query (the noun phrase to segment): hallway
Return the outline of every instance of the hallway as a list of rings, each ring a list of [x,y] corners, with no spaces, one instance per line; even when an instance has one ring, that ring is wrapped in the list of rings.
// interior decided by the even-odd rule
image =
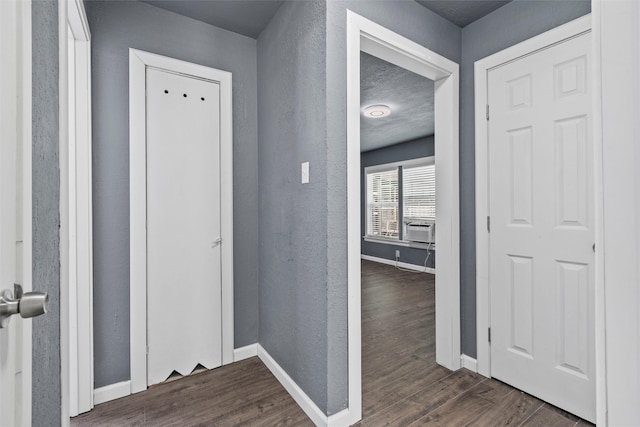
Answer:
[[[434,292],[435,276],[399,271],[390,266],[362,260],[363,419],[357,426],[419,426],[430,425],[453,426],[586,426],[590,424],[498,381],[486,378],[464,369],[453,373],[435,363],[435,296]],[[258,358],[254,357],[243,361],[152,387],[145,392],[99,405],[91,412],[72,419],[71,426],[239,426],[309,426],[313,424]]]

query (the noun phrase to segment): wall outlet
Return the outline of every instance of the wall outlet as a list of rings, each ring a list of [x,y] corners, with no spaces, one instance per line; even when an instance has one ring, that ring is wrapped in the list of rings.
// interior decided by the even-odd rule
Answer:
[[[400,252],[401,251],[397,250],[396,249],[395,254],[396,259],[400,258]]]
[[[309,169],[309,162],[303,162],[301,165],[301,184],[305,184],[309,183],[310,178]]]

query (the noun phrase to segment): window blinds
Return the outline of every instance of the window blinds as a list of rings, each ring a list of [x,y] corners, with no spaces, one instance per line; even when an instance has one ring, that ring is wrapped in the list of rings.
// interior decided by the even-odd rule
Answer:
[[[367,235],[398,238],[398,202],[398,169],[392,169],[392,170],[367,174]]]
[[[427,166],[409,167],[403,168],[403,176],[402,180],[403,188],[403,216],[405,220],[431,220],[435,221],[436,210],[435,189],[435,165],[425,165]]]

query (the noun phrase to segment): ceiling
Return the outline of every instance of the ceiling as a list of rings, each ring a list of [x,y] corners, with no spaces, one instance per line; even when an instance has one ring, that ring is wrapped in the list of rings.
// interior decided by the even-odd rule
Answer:
[[[479,19],[508,3],[510,0],[426,0],[416,0],[417,2],[460,27],[464,27],[469,24]]]
[[[361,115],[361,152],[368,151],[434,134],[434,82],[426,78],[361,51],[361,110],[370,105],[383,104],[391,107],[391,113],[388,117],[371,118]]]
[[[141,0],[144,2],[172,12],[205,22],[212,25],[256,39],[273,17],[284,0]],[[459,26],[463,27],[480,18],[509,2],[501,0],[415,0],[420,4]]]
[[[172,12],[182,15],[231,31],[256,39],[273,17],[284,0],[163,0],[141,0],[147,3]]]

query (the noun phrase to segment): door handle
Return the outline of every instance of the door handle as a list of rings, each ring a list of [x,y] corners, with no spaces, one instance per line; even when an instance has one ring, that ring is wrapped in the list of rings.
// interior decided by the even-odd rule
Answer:
[[[218,238],[212,242],[212,246],[210,247],[214,248],[222,244],[222,238]]]
[[[6,327],[9,323],[11,315],[19,314],[23,318],[29,318],[41,315],[47,313],[48,294],[41,292],[30,292],[24,293],[20,285],[14,283],[14,291],[8,290],[3,290],[0,294],[0,328]]]

